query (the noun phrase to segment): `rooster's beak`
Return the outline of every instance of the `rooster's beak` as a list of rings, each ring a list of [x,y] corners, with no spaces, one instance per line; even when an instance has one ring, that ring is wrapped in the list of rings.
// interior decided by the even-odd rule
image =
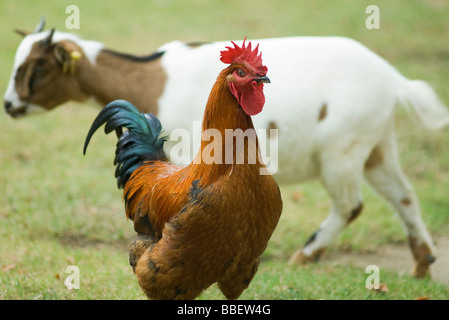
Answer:
[[[262,77],[257,77],[252,80],[255,81],[258,83],[271,83],[270,79],[266,76],[260,76]]]

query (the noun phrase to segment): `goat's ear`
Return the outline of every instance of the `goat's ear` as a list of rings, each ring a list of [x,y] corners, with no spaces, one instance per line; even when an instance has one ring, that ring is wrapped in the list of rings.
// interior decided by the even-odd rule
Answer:
[[[54,55],[57,61],[61,63],[62,64],[70,59],[70,54],[66,49],[62,43],[57,43],[54,48]]]
[[[51,45],[53,36],[55,31],[55,28],[52,28],[49,33],[49,34],[46,38],[42,40],[44,44]]]
[[[75,69],[77,62],[82,56],[81,51],[79,47],[73,43],[69,41],[64,41],[57,43],[54,47],[53,52],[56,59],[62,65],[62,69],[63,73],[69,72],[74,75],[76,69]]]
[[[38,25],[36,27],[34,31],[34,33],[39,33],[39,32],[43,31],[45,24],[45,18],[46,17],[42,16],[40,21]]]
[[[37,33],[43,31],[43,29],[45,25],[45,20],[44,16],[42,16],[40,21],[38,25],[36,27],[33,33]],[[18,29],[14,29],[14,33],[15,32],[23,37],[27,36],[29,34],[33,32],[31,32],[29,32]]]
[[[81,50],[76,44],[70,41],[64,40],[66,41],[61,41],[55,44],[54,49],[54,54],[56,58],[60,63],[64,63],[65,62],[73,59],[73,54],[74,52],[78,52],[78,54]]]
[[[22,31],[24,30],[14,29],[14,32],[22,36],[23,37],[28,36],[26,35],[30,34],[30,32]]]

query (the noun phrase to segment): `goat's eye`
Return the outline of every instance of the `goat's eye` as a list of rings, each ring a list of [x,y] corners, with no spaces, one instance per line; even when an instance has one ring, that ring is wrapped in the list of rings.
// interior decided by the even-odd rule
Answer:
[[[41,77],[45,76],[45,69],[41,66],[36,66],[34,70],[34,72],[33,76],[37,78],[41,78]]]
[[[247,74],[244,70],[240,69],[237,70],[237,75],[241,77],[245,77]]]
[[[36,87],[41,80],[41,79],[45,78],[46,74],[46,71],[43,66],[39,65],[36,65],[33,70],[29,83],[29,86],[30,94],[33,94],[36,88]]]

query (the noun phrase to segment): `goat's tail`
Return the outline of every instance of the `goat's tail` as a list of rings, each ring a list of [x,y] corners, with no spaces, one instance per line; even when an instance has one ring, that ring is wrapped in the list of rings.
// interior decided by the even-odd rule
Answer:
[[[425,128],[429,130],[438,130],[449,124],[449,110],[441,101],[431,86],[423,80],[406,80],[405,89],[400,98],[401,103],[411,105],[417,117]]]
[[[163,145],[166,139],[165,137],[160,137],[162,129],[162,127],[158,119],[153,114],[142,114],[130,102],[123,100],[115,100],[107,105],[99,114],[93,123],[87,135],[84,146],[84,154],[86,153],[87,147],[92,136],[98,128],[105,124],[105,134],[124,127],[128,129],[119,138],[116,148],[116,155],[114,161],[114,165],[116,165],[115,177],[117,178],[117,184],[119,188],[123,188],[134,170],[138,168],[144,161],[159,160],[167,161],[167,158],[163,149]]]

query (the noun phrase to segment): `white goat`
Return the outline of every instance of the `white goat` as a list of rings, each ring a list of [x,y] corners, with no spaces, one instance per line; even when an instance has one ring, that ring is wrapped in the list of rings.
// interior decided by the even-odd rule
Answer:
[[[434,261],[435,247],[422,219],[418,199],[401,169],[394,132],[394,111],[399,104],[409,104],[427,129],[439,129],[449,123],[449,112],[428,84],[418,80],[409,80],[383,59],[356,41],[340,37],[294,37],[286,38],[251,40],[253,44],[259,43],[272,84],[265,89],[266,103],[264,112],[252,118],[257,129],[279,129],[279,158],[278,171],[274,176],[279,183],[292,183],[320,177],[333,202],[330,214],[304,246],[289,261],[300,264],[316,260],[339,234],[362,210],[362,183],[364,179],[395,208],[402,220],[415,261],[414,275],[421,278],[428,273],[430,264]],[[82,40],[71,34],[49,31],[27,34],[18,48],[10,81],[4,98],[6,111],[15,118],[36,111],[49,110],[69,100],[83,101],[92,96],[103,106],[114,99],[128,99],[143,111],[157,114],[167,133],[176,128],[192,129],[192,121],[200,121],[211,86],[222,67],[218,57],[229,41],[193,45],[175,41],[164,45],[149,57],[137,57],[106,50],[100,42]]]

